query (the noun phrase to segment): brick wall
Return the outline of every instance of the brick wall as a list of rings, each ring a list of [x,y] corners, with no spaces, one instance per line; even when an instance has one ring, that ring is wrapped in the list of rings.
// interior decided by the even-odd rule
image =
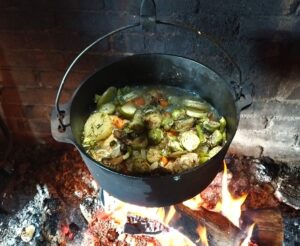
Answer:
[[[157,14],[160,19],[181,21],[194,26],[217,37],[243,69],[244,81],[251,81],[255,84],[256,92],[253,105],[242,113],[239,129],[232,145],[231,151],[256,156],[267,155],[277,159],[298,162],[300,158],[300,8],[300,0],[243,1],[192,0],[156,0]],[[1,112],[14,135],[15,139],[33,138],[39,141],[46,141],[50,139],[50,114],[58,84],[67,66],[75,58],[76,54],[98,36],[124,24],[138,21],[140,0],[67,0],[61,1],[33,0],[29,1],[1,0],[0,5],[0,84]],[[223,72],[233,72],[209,44],[203,41],[199,42],[193,37],[173,29],[159,28],[156,35],[149,33],[145,35],[136,30],[114,37],[91,51],[76,67],[69,80],[64,93],[64,99],[69,97],[78,83],[94,70],[131,52],[165,52],[186,55],[204,62]]]

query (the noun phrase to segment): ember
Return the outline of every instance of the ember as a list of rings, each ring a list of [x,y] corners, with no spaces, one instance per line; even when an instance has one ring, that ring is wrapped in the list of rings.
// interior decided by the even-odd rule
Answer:
[[[199,236],[202,245],[274,245],[281,245],[283,238],[283,230],[282,214],[291,220],[293,225],[287,223],[287,218],[284,222],[291,232],[297,233],[298,229],[294,228],[295,222],[299,223],[299,213],[276,200],[274,193],[276,189],[266,188],[274,185],[268,181],[279,178],[273,176],[269,179],[255,179],[256,175],[262,170],[266,171],[269,167],[261,168],[265,164],[260,160],[231,158],[227,160],[228,166],[227,177],[219,173],[211,185],[197,196],[181,204],[177,204],[168,208],[143,208],[121,202],[102,190],[102,197],[98,195],[98,186],[94,183],[85,166],[74,150],[62,152],[53,150],[47,157],[49,150],[41,148],[33,156],[21,150],[13,162],[16,170],[15,177],[25,177],[21,180],[16,179],[12,176],[5,189],[1,190],[2,202],[1,209],[10,213],[0,213],[0,241],[7,245],[17,245],[28,242],[34,245],[40,243],[74,245],[163,245],[194,245],[199,244]],[[232,194],[236,197],[242,196],[249,193],[243,205],[240,219],[241,223],[235,225],[228,219],[224,217],[225,213],[217,210],[216,205],[219,200],[226,204],[225,195]],[[9,202],[16,203],[25,191],[24,187],[31,187],[31,191],[27,193],[27,201],[24,205],[20,204],[18,212],[9,211]],[[288,171],[285,166],[284,176],[280,176],[283,181]],[[36,184],[36,188],[27,184]],[[284,189],[282,185],[277,191]],[[277,175],[283,175],[279,170]],[[253,222],[255,227],[249,227]],[[292,240],[290,235],[287,240]]]
[[[207,237],[206,227],[204,227],[200,225],[197,229],[197,231],[199,235],[200,239],[199,237],[199,242],[201,242],[201,245],[204,246],[208,246],[208,242]]]

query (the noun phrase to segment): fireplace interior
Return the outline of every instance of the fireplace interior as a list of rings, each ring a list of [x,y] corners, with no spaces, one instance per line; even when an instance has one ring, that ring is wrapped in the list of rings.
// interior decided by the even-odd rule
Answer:
[[[59,83],[67,67],[81,50],[98,37],[116,28],[139,20],[140,0],[42,1],[23,2],[3,0],[0,4],[0,202],[0,245],[206,245],[283,245],[287,246],[300,245],[300,63],[300,33],[300,3],[296,0],[255,1],[226,2],[194,0],[156,0],[157,19],[184,23],[214,36],[242,69],[243,84],[253,83],[254,87],[253,104],[242,112],[238,130],[224,161],[224,168],[207,188],[191,200],[165,208],[143,208],[122,202],[106,193],[95,181],[75,148],[67,145],[55,142],[51,136],[50,117]],[[70,75],[63,93],[63,102],[67,101],[81,81],[100,68],[129,55],[140,53],[169,53],[191,58],[208,65],[226,78],[237,78],[236,72],[208,42],[171,28],[158,28],[147,30],[136,29],[110,38],[88,52]]]

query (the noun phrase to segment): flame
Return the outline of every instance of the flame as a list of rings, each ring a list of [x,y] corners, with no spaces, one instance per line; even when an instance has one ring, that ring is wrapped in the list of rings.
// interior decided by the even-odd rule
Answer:
[[[144,218],[148,218],[152,220],[155,220],[167,226],[168,226],[176,214],[176,210],[174,206],[170,206],[168,210],[162,207],[158,208],[153,208],[143,207],[123,202],[113,197],[108,195],[113,201],[109,201],[116,204],[110,208],[106,208],[106,212],[109,213],[110,217],[122,228],[127,222],[127,215],[133,215],[140,216]],[[183,246],[181,245],[190,246],[195,246],[195,244],[189,239],[177,230],[171,227],[170,226],[168,231],[157,234],[155,237],[162,245]]]
[[[183,206],[184,205],[188,207],[193,210],[196,210],[200,208],[203,202],[202,198],[201,198],[200,194],[190,199],[183,202]]]
[[[198,242],[201,242],[201,245],[204,246],[208,246],[208,242],[207,237],[206,227],[204,226],[199,225],[197,229],[198,235],[199,233],[199,238]]]
[[[120,201],[120,203],[116,209],[110,213],[112,218],[119,224],[125,224],[127,221],[127,215],[130,215],[129,214],[143,217],[158,221],[159,222],[163,224],[168,225],[174,216],[176,212],[174,206],[171,206],[167,214],[164,208],[151,208],[143,207],[131,204],[128,204]]]
[[[248,246],[251,242],[251,238],[255,224],[254,222],[247,230],[247,236],[244,240],[240,246]]]
[[[221,206],[221,213],[231,221],[235,226],[239,227],[239,219],[241,215],[241,207],[245,200],[247,196],[247,194],[244,195],[238,198],[233,198],[228,189],[227,178],[227,166],[225,160],[224,162],[224,170],[222,180],[222,202],[220,206],[219,203],[216,207],[218,210]]]

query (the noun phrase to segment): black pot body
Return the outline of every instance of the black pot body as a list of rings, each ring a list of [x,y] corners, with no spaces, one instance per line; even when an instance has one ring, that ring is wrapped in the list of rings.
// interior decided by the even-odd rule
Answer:
[[[230,88],[226,82],[215,72],[199,63],[189,59],[172,55],[158,54],[146,54],[127,57],[100,70],[85,81],[81,85],[74,94],[70,106],[70,140],[78,149],[84,161],[95,179],[104,190],[123,201],[143,206],[148,206],[152,207],[165,206],[178,203],[188,199],[196,195],[208,186],[221,168],[223,159],[226,153],[238,126],[239,116],[239,111],[236,106],[234,97]],[[228,139],[226,144],[218,154],[204,164],[180,174],[164,176],[141,177],[124,175],[109,169],[100,163],[96,162],[87,155],[81,145],[81,136],[84,124],[91,112],[95,109],[95,105],[93,101],[95,93],[101,94],[108,86],[122,87],[128,85],[156,85],[154,84],[173,86],[195,91],[211,104],[226,118],[227,122]]]

